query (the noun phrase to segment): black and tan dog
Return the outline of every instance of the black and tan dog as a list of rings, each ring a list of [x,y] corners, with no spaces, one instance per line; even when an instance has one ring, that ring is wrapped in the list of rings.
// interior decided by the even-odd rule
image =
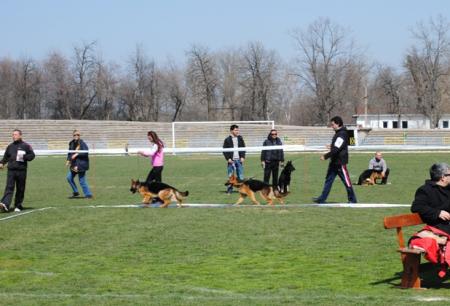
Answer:
[[[278,191],[283,194],[287,194],[289,193],[291,178],[291,174],[294,170],[295,172],[295,167],[293,166],[292,161],[288,161],[283,169],[280,174],[278,182]]]
[[[272,186],[263,182],[263,181],[252,179],[248,179],[243,181],[239,181],[235,175],[231,175],[229,179],[225,184],[226,186],[231,185],[234,187],[237,187],[240,194],[238,201],[234,204],[238,205],[244,201],[245,197],[249,196],[251,200],[255,205],[261,204],[256,200],[255,193],[259,192],[263,199],[265,199],[269,205],[273,205],[273,200],[276,199],[279,203],[284,204],[283,198],[288,194],[282,194],[277,190],[273,190]]]
[[[133,193],[139,192],[143,198],[143,204],[149,204],[153,198],[159,197],[164,203],[159,207],[166,208],[172,201],[176,201],[178,207],[182,207],[182,203],[185,197],[189,195],[189,191],[182,192],[171,186],[164,183],[158,182],[152,182],[147,184],[146,182],[139,182],[139,180],[133,180],[132,178],[131,183],[130,191]]]
[[[376,184],[376,180],[382,180],[383,178],[382,174],[381,172],[373,171],[370,176],[370,177],[363,181],[362,185],[374,185]]]

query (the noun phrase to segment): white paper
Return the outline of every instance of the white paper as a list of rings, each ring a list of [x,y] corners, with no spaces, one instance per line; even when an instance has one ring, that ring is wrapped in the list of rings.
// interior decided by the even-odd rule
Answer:
[[[16,161],[20,162],[24,162],[24,156],[26,152],[22,150],[18,150],[17,152]]]

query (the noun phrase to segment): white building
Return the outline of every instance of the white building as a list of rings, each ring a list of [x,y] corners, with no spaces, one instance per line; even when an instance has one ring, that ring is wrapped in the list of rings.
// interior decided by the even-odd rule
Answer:
[[[353,115],[356,119],[356,125],[359,127],[365,128],[394,129],[398,128],[403,129],[430,129],[430,121],[426,116],[419,114],[402,114],[399,121],[398,115],[394,114],[361,114],[359,115]],[[450,129],[450,114],[442,114],[441,118],[439,121],[439,128],[446,129]]]

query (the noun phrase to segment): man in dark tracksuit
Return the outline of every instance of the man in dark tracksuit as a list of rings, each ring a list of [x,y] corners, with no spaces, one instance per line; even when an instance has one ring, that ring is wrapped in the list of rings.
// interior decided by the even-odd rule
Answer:
[[[261,163],[264,170],[264,182],[269,185],[270,176],[272,173],[272,186],[277,188],[278,184],[278,172],[281,161],[281,166],[283,166],[284,160],[284,153],[282,149],[278,150],[262,150],[261,155]],[[263,146],[271,146],[282,145],[281,139],[277,137],[277,130],[272,129],[269,134],[267,138],[263,143]]]
[[[322,193],[318,198],[313,198],[313,201],[317,203],[325,203],[331,189],[334,180],[337,174],[338,175],[346,187],[349,203],[357,203],[356,195],[355,195],[347,168],[348,158],[348,141],[349,139],[347,130],[343,125],[342,117],[336,116],[330,120],[331,126],[335,130],[335,134],[329,147],[330,151],[322,156],[321,155],[321,160],[331,159],[329,165]]]
[[[13,141],[6,149],[3,158],[0,162],[0,169],[2,169],[7,162],[8,166],[7,180],[4,195],[1,200],[0,207],[3,211],[8,211],[11,204],[15,186],[16,187],[15,204],[15,211],[21,211],[23,208],[23,202],[25,189],[27,170],[27,162],[36,158],[31,146],[22,140],[22,132],[19,130],[13,130]]]

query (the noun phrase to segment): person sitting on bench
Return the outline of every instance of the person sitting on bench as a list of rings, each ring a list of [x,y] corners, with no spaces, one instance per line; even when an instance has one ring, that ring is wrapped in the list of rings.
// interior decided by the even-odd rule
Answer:
[[[370,160],[368,169],[363,172],[359,177],[358,181],[358,185],[362,185],[367,179],[369,179],[372,173],[375,172],[381,173],[382,179],[381,184],[386,184],[390,171],[385,160],[383,159],[382,154],[381,152],[375,152],[375,157]]]

